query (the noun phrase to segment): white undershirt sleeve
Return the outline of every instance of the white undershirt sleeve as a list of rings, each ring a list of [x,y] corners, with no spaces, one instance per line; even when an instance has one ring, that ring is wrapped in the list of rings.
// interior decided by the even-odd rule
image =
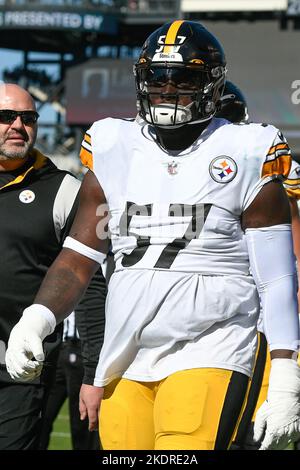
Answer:
[[[53,206],[53,219],[56,235],[59,242],[61,241],[61,235],[63,228],[64,228],[73,206],[76,197],[80,187],[80,181],[74,177],[68,174],[66,174],[57,192]]]
[[[299,329],[298,314],[297,291],[297,278],[295,257],[293,251],[293,244],[290,224],[283,224],[268,227],[252,229],[246,229],[246,237],[249,254],[250,268],[258,290],[261,299],[264,331],[268,341],[270,350],[281,349],[286,349],[298,351],[299,347]]]

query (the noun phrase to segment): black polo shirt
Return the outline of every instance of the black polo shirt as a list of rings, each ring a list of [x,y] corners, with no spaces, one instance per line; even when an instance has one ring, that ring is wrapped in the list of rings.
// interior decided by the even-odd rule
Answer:
[[[66,171],[58,169],[51,161],[36,150],[34,150],[30,159],[17,171],[0,173],[0,347],[0,381],[11,381],[5,367],[5,353],[10,332],[21,316],[24,309],[33,303],[33,301],[47,270],[61,250],[63,240],[73,220],[76,206],[75,201],[81,183],[72,175]],[[46,338],[44,344],[46,355],[45,371],[52,366],[51,356],[55,351],[61,340],[62,325],[59,325],[51,336]]]

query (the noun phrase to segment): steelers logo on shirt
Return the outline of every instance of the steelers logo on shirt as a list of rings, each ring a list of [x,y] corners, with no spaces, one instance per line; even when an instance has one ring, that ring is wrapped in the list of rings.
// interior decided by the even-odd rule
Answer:
[[[230,157],[224,155],[214,158],[211,162],[209,168],[209,172],[212,179],[218,183],[223,183],[221,184],[227,183],[233,180],[237,173],[237,165],[235,161]]]
[[[27,204],[33,202],[35,198],[35,194],[33,191],[29,190],[23,190],[19,195],[19,200],[23,203]]]

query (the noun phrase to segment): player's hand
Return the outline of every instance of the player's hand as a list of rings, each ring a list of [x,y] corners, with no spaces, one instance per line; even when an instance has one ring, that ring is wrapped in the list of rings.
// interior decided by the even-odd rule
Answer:
[[[300,369],[296,361],[289,359],[273,359],[271,369],[269,383],[268,396],[266,401],[262,405],[257,412],[254,427],[254,440],[261,443],[260,450],[280,450],[284,449],[292,442],[299,440],[300,434]]]
[[[9,339],[5,358],[7,370],[12,378],[19,381],[30,381],[39,376],[42,370],[44,358],[44,354],[42,340],[54,330],[56,322],[53,313],[41,305],[35,304],[24,310],[23,315],[19,321],[12,330]]]
[[[88,431],[94,431],[98,430],[98,421],[100,406],[104,391],[103,387],[99,387],[91,385],[82,384],[79,397],[79,405],[80,419],[83,420],[88,417],[89,423]]]

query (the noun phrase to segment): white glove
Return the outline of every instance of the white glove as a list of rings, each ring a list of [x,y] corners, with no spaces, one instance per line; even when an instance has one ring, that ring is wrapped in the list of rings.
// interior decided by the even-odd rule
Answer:
[[[292,442],[299,440],[300,436],[300,369],[296,361],[292,359],[272,359],[267,399],[261,406],[257,412],[254,427],[254,440],[259,441],[263,438],[261,445],[260,450],[280,450],[284,449]]]
[[[38,304],[34,304],[24,310],[23,315],[19,321],[12,330],[9,339],[5,359],[7,370],[13,379],[23,381],[29,381],[39,376],[43,368],[44,355],[42,342],[44,338],[54,331],[56,324],[56,320],[54,314],[45,306]]]

